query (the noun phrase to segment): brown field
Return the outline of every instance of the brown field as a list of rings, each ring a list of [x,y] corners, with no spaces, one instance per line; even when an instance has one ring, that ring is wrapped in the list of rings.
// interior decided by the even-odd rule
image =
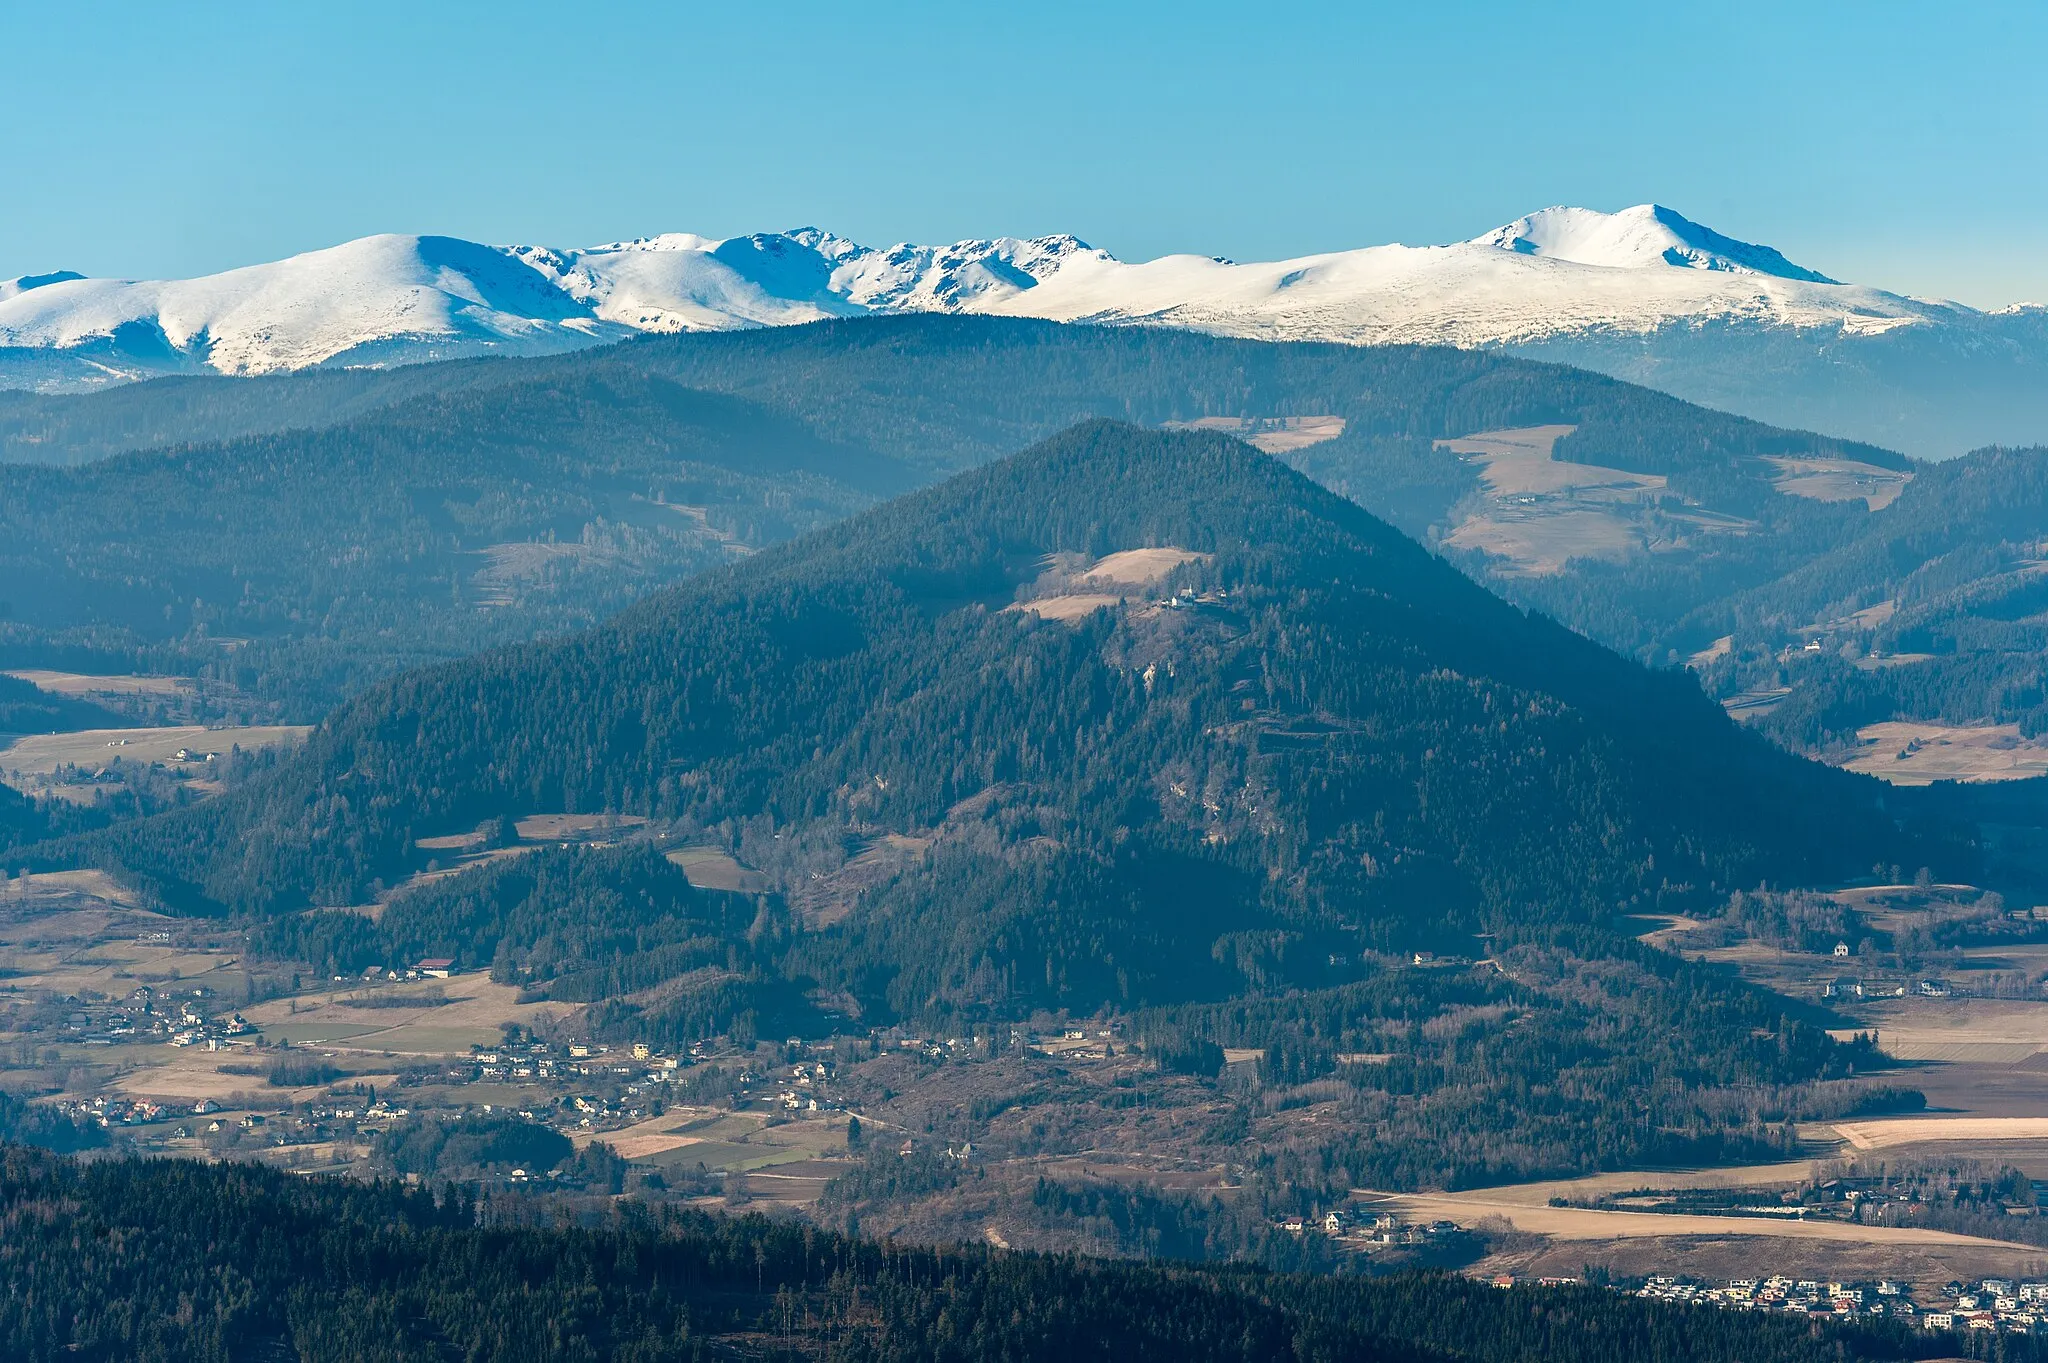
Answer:
[[[1839,1278],[1900,1277],[1930,1288],[1951,1278],[2038,1271],[2048,1260],[2048,1251],[2035,1246],[1918,1228],[1874,1227],[1816,1219],[1715,1216],[1550,1207],[1551,1196],[1582,1199],[1640,1189],[1735,1188],[1781,1189],[1796,1186],[1824,1169],[1831,1158],[1858,1153],[1845,1143],[1835,1154],[1760,1166],[1609,1173],[1571,1179],[1488,1188],[1447,1195],[1364,1195],[1370,1204],[1385,1204],[1411,1220],[1449,1219],[1464,1225],[1506,1225],[1542,1240],[1489,1257],[1476,1271],[1577,1275],[1585,1265],[1600,1265],[1618,1274],[1683,1273],[1705,1278],[1726,1278],[1770,1273]],[[1887,1146],[1887,1155],[1959,1154],[1955,1146]]]
[[[0,905],[29,913],[48,914],[79,906],[79,901],[97,901],[101,904],[127,908],[139,907],[134,895],[105,872],[98,869],[24,874],[0,886]]]
[[[438,868],[416,872],[387,889],[375,902],[355,905],[323,906],[360,914],[376,922],[388,904],[401,894],[428,883],[453,877],[497,859],[520,856],[540,850],[539,844],[523,844],[471,852],[456,852],[451,856],[434,858],[442,863]],[[422,840],[416,845],[434,851],[430,844],[452,842],[455,847],[475,846],[474,835],[457,835],[450,839],[435,838]]]
[[[792,1203],[814,1202],[826,1182],[846,1170],[845,1114],[811,1114],[771,1126],[766,1112],[731,1112],[707,1108],[673,1108],[663,1115],[620,1130],[571,1133],[578,1148],[598,1140],[610,1145],[625,1158],[658,1167],[691,1168],[701,1163],[707,1170],[745,1173],[748,1190],[756,1196]]]
[[[2048,1057],[2036,1056],[2017,1063],[1949,1062],[1920,1064],[1903,1067],[1896,1078],[1925,1094],[1930,1114],[1946,1112],[1979,1117],[2040,1116],[2048,1113]],[[2001,1147],[2000,1157],[2008,1157],[2013,1147],[2009,1143]]]
[[[1479,1267],[1485,1272],[1576,1274],[1588,1264],[1620,1273],[1685,1273],[1716,1279],[1776,1272],[1808,1277],[1899,1277],[1932,1287],[1952,1278],[2048,1271],[2048,1248],[1916,1228],[1869,1227],[1825,1220],[1746,1218],[1548,1206],[1553,1197],[1579,1202],[1640,1189],[1757,1188],[1762,1206],[1842,1160],[1965,1160],[2017,1169],[2030,1178],[2048,1177],[2048,999],[1968,997],[1976,971],[2033,974],[2048,966],[2048,947],[2021,943],[1967,949],[1960,967],[1944,970],[1958,994],[1837,1001],[1850,1021],[1835,1034],[1876,1031],[1880,1047],[1902,1063],[1881,1080],[1923,1092],[1928,1109],[1913,1115],[1804,1125],[1803,1159],[1749,1168],[1631,1171],[1438,1195],[1406,1195],[1383,1199],[1407,1217],[1512,1226],[1531,1238],[1505,1247]],[[1858,964],[1748,941],[1704,951],[1684,944],[1690,923],[1668,918],[1647,923],[1643,941],[1736,968],[1757,985],[1815,999],[1822,979],[1865,973]],[[1841,889],[1836,896],[1882,931],[1893,931],[1975,905],[1980,892],[1968,885],[1893,885]]]
[[[591,814],[535,814],[516,819],[515,826],[520,838],[537,842],[593,840],[645,825],[648,820],[644,816],[610,813]]]
[[[1699,920],[1682,915],[1645,915],[1643,921],[1656,921],[1659,926],[1637,935],[1637,939],[1660,950],[1671,951],[1675,949],[1672,940],[1676,936],[1698,930],[1705,925]]]
[[[1495,496],[1552,496],[1562,494],[1591,494],[1600,499],[1635,500],[1668,486],[1666,477],[1554,459],[1553,450],[1557,441],[1577,428],[1569,424],[1478,433],[1464,438],[1436,441],[1438,447],[1482,465],[1481,479]]]
[[[515,819],[513,827],[523,842],[505,847],[483,848],[483,833],[475,831],[418,838],[414,845],[421,850],[448,854],[434,859],[442,864],[438,868],[417,872],[385,891],[375,904],[338,906],[376,920],[393,897],[420,885],[454,876],[494,860],[537,851],[545,844],[577,842],[603,845],[632,830],[645,826],[648,820],[640,815],[600,813],[596,814],[533,814]]]
[[[326,1084],[294,1087],[271,1087],[262,1075],[241,1075],[221,1072],[222,1065],[262,1068],[268,1060],[251,1046],[222,1052],[207,1052],[202,1049],[156,1046],[125,1048],[133,1053],[120,1058],[138,1062],[138,1067],[116,1076],[112,1086],[128,1096],[172,1103],[192,1103],[206,1098],[228,1107],[277,1104],[288,1101],[298,1105],[316,1100],[328,1089]],[[367,1082],[381,1087],[397,1081],[394,1071],[368,1068],[349,1071],[347,1082]]]
[[[600,1138],[625,1159],[643,1159],[687,1146],[703,1143],[703,1138],[685,1133],[680,1129],[688,1120],[687,1112],[672,1111],[665,1116],[624,1130],[600,1133],[581,1133],[574,1139],[579,1148]]]
[[[1917,1291],[1931,1296],[1950,1279],[1973,1280],[1987,1276],[2038,1278],[2048,1271],[2048,1251],[1990,1241],[1953,1244],[1876,1244],[1858,1241],[1758,1237],[1712,1233],[1652,1238],[1547,1240],[1490,1257],[1468,1271],[1482,1278],[1502,1271],[1531,1277],[1541,1275],[1576,1276],[1591,1265],[1621,1276],[1669,1273],[1707,1281],[1781,1273],[1795,1278],[1865,1280],[1889,1277],[1911,1282]]]
[[[1124,597],[1097,593],[1083,593],[1043,598],[1016,604],[1007,608],[1031,613],[1045,619],[1071,623],[1082,619],[1097,610],[1121,606]]]
[[[1910,996],[1863,1008],[1859,1021],[1877,1030],[1880,1048],[1887,1054],[1906,1061],[1937,1061],[2013,1065],[2048,1049],[2048,1000],[2007,1000],[1962,998],[1932,999]]]
[[[1452,547],[1479,551],[1506,561],[1503,570],[1522,575],[1546,575],[1563,571],[1572,559],[1618,561],[1640,553],[1687,551],[1704,536],[1749,533],[1753,522],[1672,499],[1665,476],[1557,459],[1555,445],[1576,427],[1557,425],[1484,432],[1437,442],[1435,446],[1479,466],[1484,494],[1466,500],[1461,521],[1444,542]]]
[[[1650,547],[1637,521],[1647,500],[1666,487],[1665,478],[1554,459],[1554,444],[1576,427],[1556,425],[1484,432],[1436,443],[1436,447],[1478,465],[1486,492],[1482,504],[1468,514],[1444,541],[1453,547],[1478,551],[1505,560],[1511,571],[1529,576],[1562,572],[1572,558],[1618,561]]]
[[[35,669],[19,669],[5,673],[53,694],[76,697],[97,696],[175,695],[196,690],[195,682],[189,677],[138,675],[94,675]]]
[[[418,838],[414,843],[418,849],[432,851],[453,851],[460,852],[475,848],[484,839],[481,833],[471,832]]]
[[[1834,459],[1808,459],[1766,456],[1767,461],[1780,471],[1772,483],[1779,492],[1789,495],[1830,502],[1861,500],[1873,511],[1881,509],[1896,499],[1914,475],[1854,461]]]
[[[829,1159],[796,1160],[748,1171],[744,1179],[749,1192],[758,1198],[795,1205],[814,1203],[822,1193],[826,1184],[853,1167],[849,1161]]]
[[[1835,1124],[1834,1128],[1855,1150],[1864,1151],[1914,1144],[1969,1142],[1973,1143],[2048,1139],[2048,1117],[1996,1117],[1942,1116],[1898,1118]]]
[[[1627,521],[1607,511],[1595,509],[1543,510],[1497,507],[1482,515],[1467,516],[1443,541],[1456,548],[1480,551],[1509,561],[1515,571],[1532,576],[1561,573],[1572,559],[1619,561],[1645,548],[1643,538]]]
[[[1340,416],[1295,416],[1272,418],[1242,417],[1207,417],[1185,422],[1165,422],[1162,427],[1171,430],[1206,430],[1233,436],[1269,454],[1282,455],[1342,436],[1346,423]]]
[[[1677,1236],[1853,1242],[1883,1246],[1927,1245],[2006,1248],[2035,1258],[2048,1258],[2048,1251],[2034,1247],[1916,1227],[1885,1227],[1789,1217],[1732,1217],[1536,1206],[1495,1198],[1495,1190],[1476,1190],[1468,1193],[1375,1195],[1375,1201],[1412,1220],[1450,1219],[1466,1226],[1497,1218],[1518,1230],[1556,1240],[1664,1239]],[[1657,1176],[1639,1176],[1637,1182],[1651,1181]]]
[[[654,504],[674,513],[687,522],[703,535],[737,557],[743,557],[754,552],[753,548],[727,531],[711,524],[708,519],[709,507],[660,502]]]
[[[1676,1170],[1638,1170],[1600,1173],[1573,1178],[1497,1186],[1473,1191],[1469,1195],[1488,1202],[1547,1209],[1552,1196],[1584,1201],[1606,1194],[1625,1193],[1644,1188],[1671,1190],[1759,1187],[1793,1187],[1809,1179],[1826,1161],[1825,1155],[1764,1165],[1708,1167]]]
[[[1902,785],[1925,785],[1937,780],[1982,781],[2021,779],[2048,774],[2048,742],[2023,738],[2017,725],[1948,726],[1914,721],[1892,721],[1867,726],[1857,731],[1862,748],[1842,765]]]
[[[203,760],[179,762],[174,756],[179,750],[225,754],[237,746],[249,751],[297,741],[310,731],[310,726],[259,726],[235,728],[210,728],[202,726],[171,726],[167,727],[80,731],[75,733],[24,736],[0,751],[0,769],[17,788],[28,789],[32,777],[48,778],[66,765],[96,772],[118,758],[125,763],[165,763],[187,778],[202,777],[207,769]],[[89,787],[82,791],[60,786],[57,793],[89,800]]]
[[[1141,589],[1161,580],[1183,564],[1208,560],[1210,555],[1173,547],[1156,547],[1120,551],[1103,557],[1076,575],[1086,583],[1102,582]]]
[[[1695,668],[1703,667],[1732,653],[1733,635],[1725,635],[1716,639],[1707,648],[1690,655],[1687,660],[1687,666]]]
[[[747,893],[758,893],[772,888],[766,877],[742,864],[722,850],[708,847],[692,847],[674,850],[666,854],[668,860],[681,867],[690,883],[698,888]]]
[[[19,877],[0,889],[0,961],[10,973],[0,979],[0,995],[49,990],[60,994],[122,996],[142,985],[182,984],[227,992],[246,987],[247,974],[237,968],[239,952],[206,938],[207,928],[138,909],[129,896],[100,871],[44,873]]]
[[[349,1006],[344,999],[362,993],[359,981],[339,982],[327,993],[290,999],[276,999],[244,1009],[244,1016],[259,1027],[266,1041],[289,1040],[294,1046],[315,1045],[341,1053],[361,1052],[424,1056],[467,1054],[472,1046],[497,1044],[505,1023],[533,1024],[541,1016],[564,1017],[580,1010],[580,1004],[518,1002],[518,988],[497,984],[481,973],[457,976],[445,981],[423,981],[379,986],[380,990],[401,998],[409,994],[422,996],[420,1008],[394,1007],[369,1010]],[[430,1003],[437,989],[446,1002]]]
[[[1028,590],[1032,599],[1013,602],[1004,609],[1030,612],[1042,618],[1072,623],[1098,610],[1145,597],[1147,590],[1183,564],[1206,560],[1210,555],[1169,546],[1120,551],[1090,563],[1084,556],[1068,554],[1050,556],[1041,562],[1041,574]]]

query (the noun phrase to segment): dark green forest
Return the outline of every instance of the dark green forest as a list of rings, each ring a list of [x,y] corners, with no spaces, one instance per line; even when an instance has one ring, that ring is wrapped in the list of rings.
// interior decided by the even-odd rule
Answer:
[[[1561,935],[1550,944],[1499,948],[1497,972],[1391,970],[1350,986],[1146,1010],[1133,1026],[1165,1064],[1214,1075],[1224,1047],[1261,1050],[1260,1081],[1274,1091],[1339,1097],[1340,1122],[1312,1144],[1269,1147],[1266,1168],[1277,1183],[1338,1196],[1348,1187],[1486,1186],[1567,1169],[1699,1164],[1791,1157],[1797,1121],[1920,1107],[1920,1095],[1895,1088],[1829,1084],[1888,1065],[1867,1038],[1840,1045],[1826,1035],[1829,1019],[1762,990],[1735,987],[1714,972],[1640,946]]]
[[[30,1363],[61,1359],[178,1363],[289,1356],[307,1363],[468,1359],[477,1363],[761,1357],[879,1363],[1021,1363],[1025,1360],[1430,1360],[1499,1363],[1562,1359],[1595,1363],[1774,1363],[1955,1357],[1990,1341],[1642,1302],[1590,1286],[1499,1291],[1447,1276],[1406,1275],[1377,1279],[1289,1275],[967,1249],[935,1250],[863,1242],[797,1223],[620,1205],[594,1224],[564,1226],[540,1203],[461,1190],[295,1178],[245,1165],[111,1159],[84,1163],[8,1145],[0,1164],[0,1355]],[[2000,1337],[2001,1359],[2033,1358],[2031,1339]]]
[[[339,697],[400,669],[595,622],[664,583],[728,560],[732,546],[774,541],[838,517],[908,483],[888,461],[814,437],[801,423],[658,379],[625,376],[426,396],[336,427],[117,456],[79,468],[0,466],[1,660],[82,670],[192,672],[247,700],[245,712],[317,716]]]
[[[0,673],[0,734],[25,734],[67,732],[83,729],[124,727],[129,723],[124,718],[92,702],[52,694],[21,678]]]
[[[1845,743],[1860,726],[1904,715],[1964,724],[1983,719],[2016,724],[2029,738],[2048,733],[2048,573],[2048,449],[1990,449],[1924,468],[1888,510],[1854,541],[1771,582],[1740,594],[1703,617],[1702,630],[1734,634],[1736,653],[1727,666],[1743,682],[1779,679],[1796,685],[1792,696],[1765,719],[1764,728],[1786,742],[1817,750]],[[1789,667],[1772,663],[1765,650],[1801,626],[1888,602],[1893,609],[1867,631],[1870,652],[1918,659],[1879,667],[1860,666],[1832,646]],[[1865,648],[1862,632],[1845,632]]]

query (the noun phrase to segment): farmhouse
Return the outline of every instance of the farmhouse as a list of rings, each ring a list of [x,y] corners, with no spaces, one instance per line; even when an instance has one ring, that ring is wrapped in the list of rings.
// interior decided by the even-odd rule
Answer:
[[[430,978],[446,979],[455,973],[453,958],[428,958],[419,962],[417,968],[421,975]]]

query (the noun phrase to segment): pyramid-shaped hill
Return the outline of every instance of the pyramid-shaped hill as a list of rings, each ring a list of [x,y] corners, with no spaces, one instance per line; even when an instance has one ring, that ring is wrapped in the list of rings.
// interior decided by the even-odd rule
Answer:
[[[1857,873],[1877,861],[1942,865],[1944,851],[1900,830],[1879,783],[1789,757],[1735,727],[1684,673],[1653,673],[1498,600],[1352,503],[1232,439],[1099,422],[650,598],[602,628],[404,676],[336,712],[285,767],[220,800],[63,848],[154,880],[169,902],[268,913],[359,901],[427,864],[417,841],[536,811],[632,813],[777,849],[769,865],[815,974],[911,982],[918,996],[1157,1000],[1201,994],[1263,951],[1323,963],[1359,950],[1470,943],[1472,933],[1601,920],[1687,892]]]

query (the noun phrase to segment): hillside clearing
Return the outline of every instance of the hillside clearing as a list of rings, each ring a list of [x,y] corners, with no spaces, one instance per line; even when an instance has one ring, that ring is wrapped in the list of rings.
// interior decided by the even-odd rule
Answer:
[[[49,778],[67,767],[96,773],[118,760],[124,763],[174,765],[183,775],[194,776],[205,771],[207,754],[225,755],[237,747],[247,751],[296,742],[310,732],[311,726],[274,725],[227,728],[186,725],[153,728],[85,730],[71,733],[27,735],[0,750],[0,778],[19,789],[34,789],[33,777]],[[88,801],[91,790],[66,786],[57,787],[56,794]]]
[[[175,695],[196,690],[196,683],[190,677],[150,675],[96,675],[37,669],[8,670],[5,674],[27,682],[48,693],[73,697],[153,695]]]
[[[1880,510],[1895,501],[1913,476],[1912,472],[1888,469],[1856,461],[1837,459],[1808,459],[1767,456],[1765,460],[1780,471],[1773,485],[1783,494],[1830,502],[1863,500],[1870,511]]]
[[[1859,751],[1841,765],[1901,785],[1925,785],[1940,780],[1975,782],[2025,779],[2048,774],[2048,742],[2023,737],[2017,724],[1954,726],[1918,721],[1887,721],[1858,729]]]
[[[1268,454],[1283,455],[1342,436],[1346,426],[1345,418],[1338,416],[1320,416],[1260,417],[1206,417],[1184,422],[1162,422],[1163,429],[1211,431],[1235,437]]]

